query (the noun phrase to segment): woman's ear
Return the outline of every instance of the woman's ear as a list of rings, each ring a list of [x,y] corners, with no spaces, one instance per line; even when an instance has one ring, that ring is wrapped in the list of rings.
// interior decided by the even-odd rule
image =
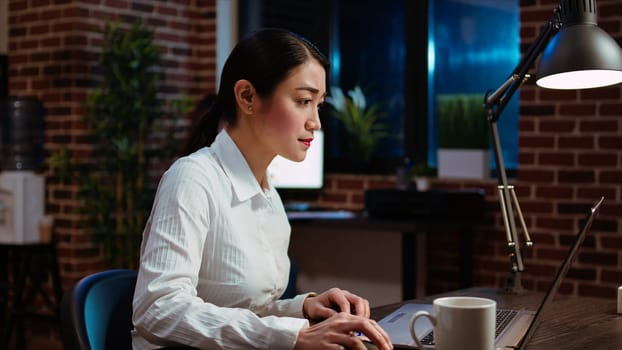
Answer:
[[[234,92],[239,112],[240,111],[244,114],[253,114],[253,106],[256,99],[256,93],[255,89],[251,83],[247,80],[242,79],[237,81],[234,86]]]

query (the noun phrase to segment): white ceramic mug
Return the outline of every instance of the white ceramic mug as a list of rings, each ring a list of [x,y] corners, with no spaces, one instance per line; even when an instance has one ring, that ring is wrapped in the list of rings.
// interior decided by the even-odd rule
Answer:
[[[411,335],[419,348],[423,349],[419,336],[425,336],[425,334],[417,335],[415,329],[416,320],[423,317],[429,318],[433,326],[435,347],[436,350],[493,350],[495,338],[496,301],[484,298],[456,296],[452,297],[437,298],[433,301],[432,312],[420,311],[413,316],[410,327]]]

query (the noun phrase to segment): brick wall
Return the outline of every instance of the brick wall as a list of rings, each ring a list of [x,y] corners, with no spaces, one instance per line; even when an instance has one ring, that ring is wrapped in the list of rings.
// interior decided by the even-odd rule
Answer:
[[[530,84],[521,89],[520,148],[520,170],[515,181],[520,202],[535,245],[527,254],[527,270],[523,277],[525,288],[545,289],[568,246],[570,236],[579,226],[579,221],[590,204],[602,194],[607,200],[597,221],[563,287],[564,293],[608,297],[614,296],[614,288],[622,283],[622,237],[620,232],[622,207],[622,107],[620,86],[590,91],[555,92],[539,89]],[[66,144],[76,157],[84,156],[89,146],[85,141],[85,127],[82,120],[84,99],[97,79],[94,68],[101,41],[101,32],[105,20],[143,18],[155,29],[157,41],[164,52],[166,83],[161,93],[173,96],[183,93],[196,97],[215,90],[215,1],[185,0],[170,1],[124,0],[11,0],[9,6],[10,89],[12,95],[35,95],[47,106],[45,147],[49,153]],[[47,211],[56,218],[62,278],[66,284],[102,266],[97,251],[87,238],[84,220],[78,213],[79,205],[75,185],[61,185],[52,174],[47,174]],[[489,213],[485,224],[478,227],[474,240],[475,284],[502,287],[509,264],[494,179],[482,182],[445,181],[437,179],[433,186],[439,188],[463,188],[480,187],[486,190]],[[394,186],[395,177],[328,174],[326,188],[317,203],[329,207],[355,210],[363,208],[364,189]],[[433,292],[455,287],[456,258],[442,248],[452,240],[452,234],[436,236],[430,240],[430,264],[437,277],[429,282]],[[521,0],[521,44],[524,50],[535,39],[542,24],[548,19],[557,0]],[[599,0],[599,25],[621,42],[622,38],[622,4],[615,0]]]
[[[45,119],[45,150],[50,154],[64,144],[75,158],[88,156],[89,146],[83,119],[85,98],[98,79],[96,65],[102,42],[102,32],[106,21],[120,21],[131,22],[140,18],[154,30],[156,41],[162,52],[161,70],[164,75],[161,94],[165,99],[183,95],[196,98],[215,91],[216,41],[215,0],[188,0],[166,1],[134,0],[10,0],[9,5],[9,82],[11,96],[37,96],[48,110]],[[88,228],[79,210],[81,204],[77,199],[76,180],[63,184],[47,170],[46,175],[46,212],[55,217],[62,279],[66,286],[88,273],[103,268],[99,252],[88,239]]]
[[[532,84],[521,89],[520,116],[520,169],[517,180],[517,190],[536,246],[528,255],[526,263],[530,270],[525,277],[528,286],[542,289],[546,287],[570,242],[570,235],[578,230],[581,220],[590,204],[602,195],[607,198],[599,219],[594,226],[592,235],[588,237],[563,287],[563,291],[572,294],[613,297],[617,286],[622,284],[622,239],[621,235],[622,193],[622,103],[620,86],[582,91],[562,91],[541,89]],[[550,15],[555,1],[521,1],[521,44],[524,49],[535,39],[541,25]],[[599,25],[620,43],[622,42],[622,4],[618,1],[607,1],[599,0],[598,5]],[[479,273],[482,277],[490,278],[483,273]],[[487,261],[482,259],[482,268]]]

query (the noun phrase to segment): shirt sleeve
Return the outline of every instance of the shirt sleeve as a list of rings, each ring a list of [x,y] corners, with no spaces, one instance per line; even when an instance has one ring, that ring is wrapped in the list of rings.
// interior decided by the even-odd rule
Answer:
[[[309,325],[307,319],[295,317],[302,314],[303,295],[288,301],[274,303],[269,315],[259,315],[248,309],[222,307],[206,302],[198,296],[196,288],[205,240],[204,234],[209,226],[209,215],[197,215],[197,211],[189,208],[187,203],[209,203],[206,186],[189,171],[181,173],[171,171],[163,177],[154,204],[151,217],[146,227],[141,250],[141,259],[133,306],[134,332],[153,345],[162,346],[186,345],[199,348],[220,349],[262,349],[289,350],[293,349],[300,329]]]
[[[263,315],[272,315],[293,317],[300,318],[304,318],[303,310],[303,306],[304,302],[307,297],[317,295],[314,293],[307,293],[301,294],[293,298],[289,299],[276,300],[275,302],[270,304],[263,310],[258,314]]]

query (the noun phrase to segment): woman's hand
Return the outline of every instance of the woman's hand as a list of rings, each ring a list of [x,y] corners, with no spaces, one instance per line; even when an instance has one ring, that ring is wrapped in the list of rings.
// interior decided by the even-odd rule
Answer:
[[[316,296],[308,297],[303,304],[303,311],[306,317],[312,320],[321,320],[326,319],[340,312],[357,315],[369,318],[370,314],[369,302],[365,299],[349,292],[338,288],[332,288],[325,292]]]
[[[379,350],[388,350],[392,349],[392,345],[388,335],[375,321],[363,316],[350,314],[345,312],[340,312],[323,321],[314,324],[307,328],[302,328],[299,333],[296,341],[295,350],[343,350],[347,349],[356,350],[367,350],[361,337],[357,335],[360,332],[376,345]]]

